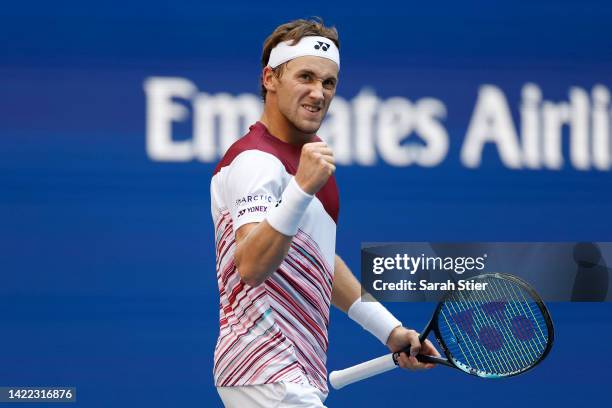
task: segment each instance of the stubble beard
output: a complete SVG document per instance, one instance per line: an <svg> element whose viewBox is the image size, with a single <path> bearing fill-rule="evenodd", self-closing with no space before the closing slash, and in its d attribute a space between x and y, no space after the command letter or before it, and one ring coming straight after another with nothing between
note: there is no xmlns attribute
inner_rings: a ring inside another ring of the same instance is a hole
<svg viewBox="0 0 612 408"><path fill-rule="evenodd" d="M323 120L327 112L325 111L323 115L321 120L317 123L309 121L303 120L311 126L306 127L299 124L299 120L290 117L283 112L281 112L289 124L298 132L307 136L311 136L315 135L320 128Z"/></svg>

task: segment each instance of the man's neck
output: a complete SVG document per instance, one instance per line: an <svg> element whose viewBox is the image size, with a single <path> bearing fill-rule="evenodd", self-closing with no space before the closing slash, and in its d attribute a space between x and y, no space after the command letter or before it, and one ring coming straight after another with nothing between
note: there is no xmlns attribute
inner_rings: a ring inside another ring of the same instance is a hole
<svg viewBox="0 0 612 408"><path fill-rule="evenodd" d="M301 132L297 129L279 112L271 113L264 109L264 111L260 119L260 122L265 125L271 135L286 143L297 145L301 145L310 141L311 141L314 135Z"/></svg>

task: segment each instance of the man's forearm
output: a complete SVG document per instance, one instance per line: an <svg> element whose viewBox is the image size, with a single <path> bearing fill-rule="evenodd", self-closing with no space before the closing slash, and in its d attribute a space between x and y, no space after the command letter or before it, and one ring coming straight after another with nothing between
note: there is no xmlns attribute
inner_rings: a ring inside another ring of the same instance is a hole
<svg viewBox="0 0 612 408"><path fill-rule="evenodd" d="M334 269L334 279L332 291L332 304L344 312L347 313L350 307L361 295L361 288L360 284L348 267L340 257L336 255Z"/></svg>
<svg viewBox="0 0 612 408"><path fill-rule="evenodd" d="M276 271L288 253L292 237L284 235L272 228L265 220L259 223L247 224L239 229L236 234L237 247L234 257L237 269L243 281L251 286L257 286L261 284L275 271Z"/></svg>
<svg viewBox="0 0 612 408"><path fill-rule="evenodd" d="M369 302L360 302L361 286L351 271L341 258L336 255L335 262L334 281L332 293L332 303L337 307L349 315L349 317L375 336L384 344L387 344L391 334L394 329L401 326L401 322L398 320L369 294L364 292L364 296L369 298Z"/></svg>

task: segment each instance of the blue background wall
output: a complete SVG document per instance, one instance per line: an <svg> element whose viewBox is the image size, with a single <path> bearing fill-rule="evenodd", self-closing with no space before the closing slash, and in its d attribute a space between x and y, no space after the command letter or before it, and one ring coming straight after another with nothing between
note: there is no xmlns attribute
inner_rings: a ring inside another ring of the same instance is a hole
<svg viewBox="0 0 612 408"><path fill-rule="evenodd" d="M413 100L432 96L445 102L448 113L443 123L450 137L450 150L438 167L393 167L379 160L374 167L342 166L336 171L342 197L337 250L357 272L361 241L612 241L611 171L580 171L568 165L558 170L512 170L502 165L496 149L486 146L481 167L469 170L459 161L459 153L481 84L494 84L503 90L517 122L522 85L534 81L550 101L567 101L569 87L612 86L612 7L605 1L469 2L442 1L431 5L381 1L369 4L313 2L283 6L258 2L109 2L94 5L73 1L10 4L0 10L0 305L0 386L76 385L79 406L220 406L212 380L212 354L218 330L218 307L208 186L214 164L197 161L171 163L151 161L145 150L145 79L152 76L186 77L207 93L258 93L260 44L276 25L293 18L320 15L341 32L343 66L338 94L350 100L364 87L373 88L381 98L400 96ZM558 339L548 360L530 374L502 381L484 381L442 368L426 373L390 373L330 394L328 406L362 406L425 403L430 397L455 406L572 406L583 403L602 407L608 400L612 359L604 351L612 341L612 309L609 304L551 304ZM329 369L341 368L385 352L383 346L334 309L330 330ZM422 328L433 309L430 304L392 304L388 307L410 326ZM176 127L176 138L189 138L192 130L186 125Z"/></svg>

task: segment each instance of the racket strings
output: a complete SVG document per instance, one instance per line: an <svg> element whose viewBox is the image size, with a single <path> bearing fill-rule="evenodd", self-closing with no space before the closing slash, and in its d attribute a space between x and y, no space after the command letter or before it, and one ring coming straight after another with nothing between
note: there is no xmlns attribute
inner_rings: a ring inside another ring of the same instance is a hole
<svg viewBox="0 0 612 408"><path fill-rule="evenodd" d="M479 299L477 297L474 301L470 302L481 324L478 334L478 339L484 348L483 354L489 358L489 365L492 367L491 372L495 372L508 371L517 368L520 363L516 362L512 357L508 349L504 347L507 334L498 324L498 320L503 318L502 314L504 309L500 312L498 308L493 309L491 306L495 305L504 308L505 304L503 300L498 300L495 298ZM491 351L499 351L499 353L495 353Z"/></svg>
<svg viewBox="0 0 612 408"><path fill-rule="evenodd" d="M474 316L472 312L472 305L466 302L447 302L445 305L451 313L451 320L460 321L464 323L458 327L458 330L453 330L453 325L449 323L445 313L443 314L455 340L457 338L457 343L462 352L461 354L465 357L471 367L481 367L489 372L493 371L494 364L480 349L477 345L476 335L473 329L475 323L481 324L479 316ZM466 330L466 319L469 326ZM462 316L458 319L454 318L456 316Z"/></svg>
<svg viewBox="0 0 612 408"><path fill-rule="evenodd" d="M501 346L503 339L498 336L494 339L492 339L496 324L478 307L478 304L470 299L459 297L456 302L451 302L454 311L461 310L461 314L470 314L474 320L474 324L469 331L459 330L463 341L468 340L468 347L470 358L467 359L468 365L490 373L496 372L500 371L500 366L504 366L506 370L511 368L509 365L507 351L502 349L500 355L493 353L488 353L487 350L493 348L493 340ZM475 329L480 326L480 331Z"/></svg>
<svg viewBox="0 0 612 408"><path fill-rule="evenodd" d="M514 303L514 299L506 299L494 290L489 292L485 293L476 293L474 297L476 310L483 310L486 312L493 305L497 306L494 312L484 313L485 321L487 325L485 328L481 328L480 334L482 335L484 330L484 336L480 336L481 343L484 345L485 349L492 352L488 354L498 355L494 351L500 351L498 358L499 364L494 367L494 372L511 372L519 369L523 366L529 364L522 353L513 353L511 348L515 351L521 347L513 336L510 335L506 325L500 324L506 317L504 314L508 303ZM494 344L487 338L495 335L497 342ZM480 309L477 307L479 302L481 305ZM504 347L507 343L508 347ZM526 350L519 350L523 352Z"/></svg>
<svg viewBox="0 0 612 408"><path fill-rule="evenodd" d="M537 360L545 350L548 336L542 331L542 327L546 327L546 322L540 310L535 302L527 300L524 289L515 287L517 285L508 285L505 281L501 281L507 290L512 292L520 301L509 303L516 308L510 310L516 312L511 320L513 330L512 333L515 339L523 344L527 344L533 353L531 355L534 360L532 362ZM537 311L537 317L533 310L534 306ZM532 321L535 322L536 330L534 329ZM522 314L519 314L518 307L520 307ZM535 342L528 341L533 338Z"/></svg>
<svg viewBox="0 0 612 408"><path fill-rule="evenodd" d="M492 372L496 371L496 367L504 363L500 356L490 355L483 350L478 343L483 340L478 338L475 326L484 327L491 327L490 322L475 306L473 301L458 296L459 299L445 303L453 313L459 313L463 316L470 316L470 325L469 330L465 330L465 327L460 326L459 330L452 330L455 337L458 332L460 336L458 344L465 343L464 347L460 346L469 366L476 367L488 372ZM466 355L464 348L467 348L468 354ZM452 329L452 325L448 327Z"/></svg>
<svg viewBox="0 0 612 408"><path fill-rule="evenodd" d="M505 315L499 317L495 322L499 323L493 330L498 330L502 332L504 337L504 344L508 344L508 348L504 347L505 354L515 368L520 369L528 366L538 359L539 355L534 349L531 342L520 340L512 331L511 326L507 322L520 317L527 320L525 306L531 311L531 308L526 299L522 295L522 299L517 296L514 286L505 286L505 292L500 293L501 288L498 286L498 282L505 285L504 281L495 281L492 286L492 290L487 293L476 293L476 298L481 301L490 301L491 297L500 298L506 297L504 304L504 311L508 311L509 316Z"/></svg>
<svg viewBox="0 0 612 408"><path fill-rule="evenodd" d="M488 372L493 371L493 367L491 362L479 349L476 345L476 338L460 330L458 331L459 337L458 339L453 332L454 338L457 338L457 343L462 353L463 359L467 360L467 364L472 367L477 367ZM452 328L452 325L448 326Z"/></svg>
<svg viewBox="0 0 612 408"><path fill-rule="evenodd" d="M498 366L505 363L500 356L489 354L478 343L483 340L477 338L475 333L470 333L460 330L452 330L453 339L457 339L457 345L460 350L460 354L453 351L454 355L460 357L456 360L460 362L465 360L467 366L471 367L484 372L491 373L499 371ZM482 316L476 315L474 324L484 326ZM452 312L456 312L461 307L456 304L451 303ZM452 323L447 327L452 328ZM465 309L466 311L470 311L470 309Z"/></svg>
<svg viewBox="0 0 612 408"><path fill-rule="evenodd" d="M548 343L548 331L546 321L540 309L529 293L519 285L504 279L489 277L482 280L487 283L487 290L477 291L456 291L443 303L438 319L440 334L456 362L463 365L462 368L483 376L499 376L512 374L525 370L537 362L545 351Z"/></svg>
<svg viewBox="0 0 612 408"><path fill-rule="evenodd" d="M499 324L498 329L501 329L507 342L508 346L509 355L515 357L513 362L522 364L527 367L537 360L545 348L545 343L540 351L536 345L542 345L542 339L531 332L529 336L518 337L512 329L512 323L522 322L524 326L531 323L529 316L536 322L539 320L535 315L533 311L534 305L537 309L535 302L529 302L525 296L524 290L503 280L494 280L491 285L492 291L483 293L489 296L485 296L481 293L476 293L477 300L489 300L493 297L500 298L506 298L504 311L508 313L498 320ZM532 339L533 337L534 341L528 341ZM540 315L539 308L538 315Z"/></svg>
<svg viewBox="0 0 612 408"><path fill-rule="evenodd" d="M508 314L502 319L498 320L500 324L499 328L503 331L508 347L508 352L515 356L514 362L524 364L528 366L538 359L545 347L539 335L534 336L533 332L528 336L518 337L512 329L512 323L522 322L526 326L528 321L531 324L530 316L536 322L541 323L534 313L533 308L538 306L533 302L527 301L523 290L502 280L495 280L491 286L492 290L486 294L490 296L483 296L482 294L476 293L477 298L488 300L493 296L497 298L501 298L505 297L507 299L505 310ZM540 351L539 349L538 345L542 346ZM540 316L539 309L537 309ZM527 341L531 339L534 341Z"/></svg>

